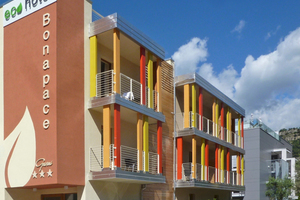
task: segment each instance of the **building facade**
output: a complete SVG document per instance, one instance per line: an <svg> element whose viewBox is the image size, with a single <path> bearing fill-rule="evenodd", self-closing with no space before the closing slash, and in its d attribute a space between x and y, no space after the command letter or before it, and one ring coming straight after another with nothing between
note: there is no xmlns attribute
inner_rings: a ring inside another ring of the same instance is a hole
<svg viewBox="0 0 300 200"><path fill-rule="evenodd" d="M245 191L244 180L244 157L245 153L244 146L244 140L243 119L246 111L196 73L179 76L175 78L176 92L176 97L175 101L176 107L176 131L174 135L176 139L176 169L175 194L177 199L204 199L231 199L231 191ZM232 163L232 156L236 156L236 163ZM231 170L232 165L236 166L236 171ZM234 129L237 125L237 130Z"/></svg>
<svg viewBox="0 0 300 200"><path fill-rule="evenodd" d="M244 199L247 200L257 199L261 200L265 200L270 199L265 196L266 188L266 184L270 176L283 179L283 178L288 177L295 181L295 158L292 157L292 145L284 140L276 133L267 126L260 120L254 118L251 122L245 123L245 149L247 153L245 157L245 164L247 168L245 172L245 186L248 188L245 192ZM296 199L298 198L292 190L292 194L288 199ZM238 197L239 193L234 196Z"/></svg>

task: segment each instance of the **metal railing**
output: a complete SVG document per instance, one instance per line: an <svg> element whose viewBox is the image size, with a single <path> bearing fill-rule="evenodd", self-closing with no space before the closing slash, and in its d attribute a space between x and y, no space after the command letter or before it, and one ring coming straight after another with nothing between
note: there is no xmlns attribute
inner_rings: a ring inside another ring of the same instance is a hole
<svg viewBox="0 0 300 200"><path fill-rule="evenodd" d="M159 93L155 90L151 91L153 92L152 97L152 101L153 103L151 107L150 100L150 90L147 86L146 88L146 96L145 94L146 100L146 107L151 108L158 112L159 100L158 102L159 97Z"/></svg>
<svg viewBox="0 0 300 200"><path fill-rule="evenodd" d="M184 113L176 113L176 127L177 131L182 130L185 128L191 128L193 127L215 137L219 138L219 139L232 144L235 146L243 148L244 146L243 137L238 135L239 134L228 130L220 125L215 123L211 120L205 117L198 114L195 114L195 115L191 112L189 112L188 120L188 127L185 127L184 117Z"/></svg>
<svg viewBox="0 0 300 200"><path fill-rule="evenodd" d="M110 156L109 154L110 164L110 169L114 170L115 167L114 162L115 157L114 154L115 147L114 149L114 144L110 144L109 151L110 149Z"/></svg>
<svg viewBox="0 0 300 200"><path fill-rule="evenodd" d="M102 171L103 167L103 146L94 146L96 147L91 147L90 150L90 171L94 172L98 171Z"/></svg>
<svg viewBox="0 0 300 200"><path fill-rule="evenodd" d="M121 96L122 97L133 102L138 104L142 104L142 84L135 80L121 73L120 76L121 76L120 80L120 84Z"/></svg>
<svg viewBox="0 0 300 200"><path fill-rule="evenodd" d="M243 181L244 177L242 174L237 174L237 172L235 171L230 171L218 169L214 167L210 166L203 166L200 164L196 163L196 170L195 179L198 181L203 181L208 182L213 184L215 183L219 183L233 185L243 185ZM193 167L192 163L182 163L182 180L185 181L192 181Z"/></svg>
<svg viewBox="0 0 300 200"><path fill-rule="evenodd" d="M125 171L137 172L138 166L137 167L138 163L137 160L138 154L138 150L135 148L130 147L122 145L121 146L120 150L121 150L120 154L121 158L121 169Z"/></svg>
<svg viewBox="0 0 300 200"><path fill-rule="evenodd" d="M107 70L109 71L102 72L97 74L96 77L96 96L99 97L103 97L108 96L114 93L113 87L114 83L114 75L113 70Z"/></svg>
<svg viewBox="0 0 300 200"><path fill-rule="evenodd" d="M149 152L149 173L152 174L158 174L158 155L157 153Z"/></svg>

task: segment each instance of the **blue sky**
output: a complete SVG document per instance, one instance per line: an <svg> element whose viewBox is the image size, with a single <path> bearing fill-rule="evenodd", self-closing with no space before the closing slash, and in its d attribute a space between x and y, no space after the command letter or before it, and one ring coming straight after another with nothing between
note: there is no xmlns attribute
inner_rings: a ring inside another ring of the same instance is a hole
<svg viewBox="0 0 300 200"><path fill-rule="evenodd" d="M94 1L93 8L104 16L117 12L123 17L164 47L167 59L171 57L175 60L176 75L195 71L209 81L228 96L244 107L248 118L252 114L256 117L261 119L275 131L283 128L300 127L300 28L298 31L300 15L299 9L300 1L252 1L219 1L213 0L207 1L123 1L109 0L111 1Z"/></svg>

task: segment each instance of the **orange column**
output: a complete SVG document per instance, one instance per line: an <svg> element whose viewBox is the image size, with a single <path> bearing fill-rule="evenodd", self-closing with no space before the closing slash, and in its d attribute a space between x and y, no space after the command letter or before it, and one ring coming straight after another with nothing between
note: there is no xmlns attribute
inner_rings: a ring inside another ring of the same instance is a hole
<svg viewBox="0 0 300 200"><path fill-rule="evenodd" d="M158 173L161 174L162 172L162 123L161 121L157 121L157 145L158 161Z"/></svg>
<svg viewBox="0 0 300 200"><path fill-rule="evenodd" d="M218 148L218 144L215 144L215 182L218 182L218 150L219 152Z"/></svg>
<svg viewBox="0 0 300 200"><path fill-rule="evenodd" d="M206 171L206 175L205 180L208 181L209 177L208 178L209 170L209 147L208 142L209 141L205 140L205 161Z"/></svg>
<svg viewBox="0 0 300 200"><path fill-rule="evenodd" d="M182 178L182 168L183 154L182 156L183 150L183 141L182 137L178 137L177 140L177 180L181 180Z"/></svg>
<svg viewBox="0 0 300 200"><path fill-rule="evenodd" d="M145 53L145 48L141 47L140 48L140 82L142 85L142 89L141 94L142 104L145 105L146 101L146 73L145 68L146 64Z"/></svg>
<svg viewBox="0 0 300 200"><path fill-rule="evenodd" d="M203 98L202 89L203 88L199 87L199 98L198 103L199 101L199 107L198 105L199 109L199 130L203 130L203 122L202 118L203 114Z"/></svg>
<svg viewBox="0 0 300 200"><path fill-rule="evenodd" d="M240 153L238 153L237 156L237 185L240 185Z"/></svg>
<svg viewBox="0 0 300 200"><path fill-rule="evenodd" d="M190 86L191 85L187 84L185 85L184 86L184 128L189 128L190 126Z"/></svg>
<svg viewBox="0 0 300 200"><path fill-rule="evenodd" d="M114 145L115 149L114 153L115 159L114 158L115 166L117 167L121 167L120 162L120 149L121 143L120 128L121 124L120 119L120 105L118 104L114 104Z"/></svg>

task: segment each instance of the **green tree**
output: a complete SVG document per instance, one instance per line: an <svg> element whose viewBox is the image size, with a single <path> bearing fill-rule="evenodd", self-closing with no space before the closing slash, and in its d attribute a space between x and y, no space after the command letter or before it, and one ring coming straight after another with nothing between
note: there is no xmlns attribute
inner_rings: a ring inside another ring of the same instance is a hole
<svg viewBox="0 0 300 200"><path fill-rule="evenodd" d="M295 140L291 142L293 147L293 152L292 153L293 157L299 157L300 155L300 140L298 139L299 140Z"/></svg>
<svg viewBox="0 0 300 200"><path fill-rule="evenodd" d="M267 188L265 195L271 200L283 200L283 199L288 197L291 193L291 189L292 189L294 185L291 179L287 178L287 177L283 179L275 178L270 176L269 179L268 183L266 184Z"/></svg>
<svg viewBox="0 0 300 200"><path fill-rule="evenodd" d="M300 192L300 161L298 160L296 160L295 167L295 173L296 171L295 180L295 188L296 196L298 196L299 198Z"/></svg>

